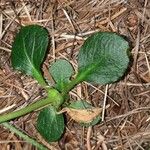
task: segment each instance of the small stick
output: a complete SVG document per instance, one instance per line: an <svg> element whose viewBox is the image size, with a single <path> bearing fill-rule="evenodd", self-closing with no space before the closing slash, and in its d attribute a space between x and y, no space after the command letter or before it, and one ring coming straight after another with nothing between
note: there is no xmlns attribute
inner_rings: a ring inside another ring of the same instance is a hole
<svg viewBox="0 0 150 150"><path fill-rule="evenodd" d="M136 71L137 58L139 49L140 39L140 29L138 27L138 32L136 41L136 45L134 49L135 49L134 58L134 67Z"/></svg>
<svg viewBox="0 0 150 150"><path fill-rule="evenodd" d="M106 86L105 92L103 105L102 116L102 121L104 121L105 112L106 106L107 95L108 89L108 83Z"/></svg>
<svg viewBox="0 0 150 150"><path fill-rule="evenodd" d="M74 33L76 33L76 31L72 22L72 21L67 12L65 9L62 9L64 13L70 24L72 28Z"/></svg>
<svg viewBox="0 0 150 150"><path fill-rule="evenodd" d="M145 55L146 62L149 74L149 79L150 77L150 66L147 55L146 56L146 52L144 55Z"/></svg>
<svg viewBox="0 0 150 150"><path fill-rule="evenodd" d="M2 34L3 22L3 14L1 12L0 17L0 36Z"/></svg>
<svg viewBox="0 0 150 150"><path fill-rule="evenodd" d="M29 12L27 7L26 6L24 2L22 4L25 12L30 22L32 22L31 16Z"/></svg>
<svg viewBox="0 0 150 150"><path fill-rule="evenodd" d="M145 12L146 11L146 7L148 0L145 0L145 2L142 15L142 20L141 21L143 26Z"/></svg>
<svg viewBox="0 0 150 150"><path fill-rule="evenodd" d="M53 54L53 58L55 61L55 54L56 46L54 32L55 34L55 23L54 18L55 20L54 16L53 12L52 12L51 16L52 18L51 22L52 28L52 36L51 34L52 42L53 52L52 56ZM55 9L53 9L52 7L52 11Z"/></svg>
<svg viewBox="0 0 150 150"><path fill-rule="evenodd" d="M17 105L15 104L12 105L7 107L6 107L0 110L0 114L1 114L11 109Z"/></svg>
<svg viewBox="0 0 150 150"><path fill-rule="evenodd" d="M92 130L92 126L90 126L89 128L88 126L87 137L87 150L92 150L91 145L90 139Z"/></svg>

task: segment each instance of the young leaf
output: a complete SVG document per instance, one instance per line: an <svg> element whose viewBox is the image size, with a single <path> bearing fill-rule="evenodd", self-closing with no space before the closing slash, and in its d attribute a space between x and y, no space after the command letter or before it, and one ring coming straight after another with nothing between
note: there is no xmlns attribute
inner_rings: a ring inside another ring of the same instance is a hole
<svg viewBox="0 0 150 150"><path fill-rule="evenodd" d="M42 110L41 111L38 117L37 124L37 129L42 136L49 142L53 142L58 140L61 136L63 134L64 128L64 121L63 114L57 114L55 107L51 106L50 106L48 107L47 107Z"/></svg>
<svg viewBox="0 0 150 150"><path fill-rule="evenodd" d="M19 32L16 36L14 42L12 46L11 60L13 68L21 71L29 75L30 75L36 79L40 82L43 82L43 79L41 75L40 66L44 59L48 44L48 34L47 30L40 26L36 25L30 25L28 26L22 27Z"/></svg>
<svg viewBox="0 0 150 150"><path fill-rule="evenodd" d="M87 39L81 48L79 54L78 58L79 68L79 72L78 76L79 80L83 81L84 80L95 83L104 84L111 83L119 79L124 73L127 68L129 61L128 52L129 48L129 44L128 43L124 38L120 36L115 33L107 32L98 32Z"/></svg>
<svg viewBox="0 0 150 150"><path fill-rule="evenodd" d="M100 114L102 110L102 108L96 108L92 106L88 103L86 101L80 100L81 101L72 102L69 106L68 108L64 108L64 112L65 110L71 118L77 122L78 122L82 125L88 127L88 126L92 126L98 123L100 120L101 119Z"/></svg>
<svg viewBox="0 0 150 150"><path fill-rule="evenodd" d="M50 66L49 70L52 76L56 83L56 86L55 86L58 90L62 92L66 85L70 80L71 77L74 73L73 67L72 66L68 61L63 59L59 59Z"/></svg>

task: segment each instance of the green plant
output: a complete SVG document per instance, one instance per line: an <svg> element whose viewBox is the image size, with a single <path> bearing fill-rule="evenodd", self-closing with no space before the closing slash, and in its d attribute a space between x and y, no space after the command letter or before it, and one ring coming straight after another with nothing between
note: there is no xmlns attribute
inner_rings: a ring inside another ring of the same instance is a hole
<svg viewBox="0 0 150 150"><path fill-rule="evenodd" d="M49 71L55 81L55 85L49 86L43 77L40 69L45 56L49 41L47 29L37 25L29 25L21 28L19 32L16 36L12 47L11 60L13 68L19 70L24 73L31 76L38 81L39 84L45 89L47 93L47 97L36 102L28 106L17 111L11 112L0 116L0 123L8 121L31 112L35 110L40 109L37 121L37 129L42 136L49 142L57 141L62 135L64 131L65 126L63 112L67 113L76 121L85 126L89 126L97 124L100 120L101 108L95 108L85 101L81 100L76 102L72 102L68 101L68 93L78 84L84 81L101 84L101 85L115 82L122 77L124 73L127 68L129 61L129 45L127 41L122 37L115 33L109 32L99 32L94 34L87 39L84 43L79 52L78 59L78 72L76 75L72 65L68 61L63 59L57 60L52 64L50 66ZM63 110L60 112L61 108Z"/></svg>

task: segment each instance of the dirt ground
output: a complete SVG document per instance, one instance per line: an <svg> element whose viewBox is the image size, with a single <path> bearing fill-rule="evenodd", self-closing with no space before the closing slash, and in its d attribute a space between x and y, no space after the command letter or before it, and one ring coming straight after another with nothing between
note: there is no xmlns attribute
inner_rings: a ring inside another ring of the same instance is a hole
<svg viewBox="0 0 150 150"><path fill-rule="evenodd" d="M36 117L37 113L35 112L11 121L14 125L24 131L29 135L45 145L52 150L126 150L150 150L150 1L148 0L62 0L1 0L0 3L0 113L9 112L23 107L39 99L43 96L43 91L36 81L30 77L13 70L11 66L10 58L11 54L11 46L15 35L19 30L21 25L37 24L45 26L51 36L51 45L46 59L42 68L44 74L47 79L51 80L48 70L49 64L59 58L64 58L70 61L77 71L77 58L78 52L85 39L93 33L100 31L112 31L124 35L130 41L131 51L130 65L124 77L118 82L108 85L103 86L99 85L92 85L86 82L82 83L70 92L70 99L75 100L84 99L91 103L94 107L103 107L104 104L111 105L105 111L102 122L91 128L83 128L72 120L67 115L66 132L62 138L57 142L49 144L42 139L35 129ZM34 150L35 148L21 139L16 135L12 133L1 125L0 128L0 150Z"/></svg>

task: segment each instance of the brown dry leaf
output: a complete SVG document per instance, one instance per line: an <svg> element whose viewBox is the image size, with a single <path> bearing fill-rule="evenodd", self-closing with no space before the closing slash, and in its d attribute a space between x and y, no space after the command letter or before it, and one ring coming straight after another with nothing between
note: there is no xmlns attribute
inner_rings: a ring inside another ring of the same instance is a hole
<svg viewBox="0 0 150 150"><path fill-rule="evenodd" d="M68 108L64 108L64 109L68 114L71 118L77 122L89 123L93 121L99 114L100 116L101 111L102 113L102 108L97 108L83 109L78 109Z"/></svg>

